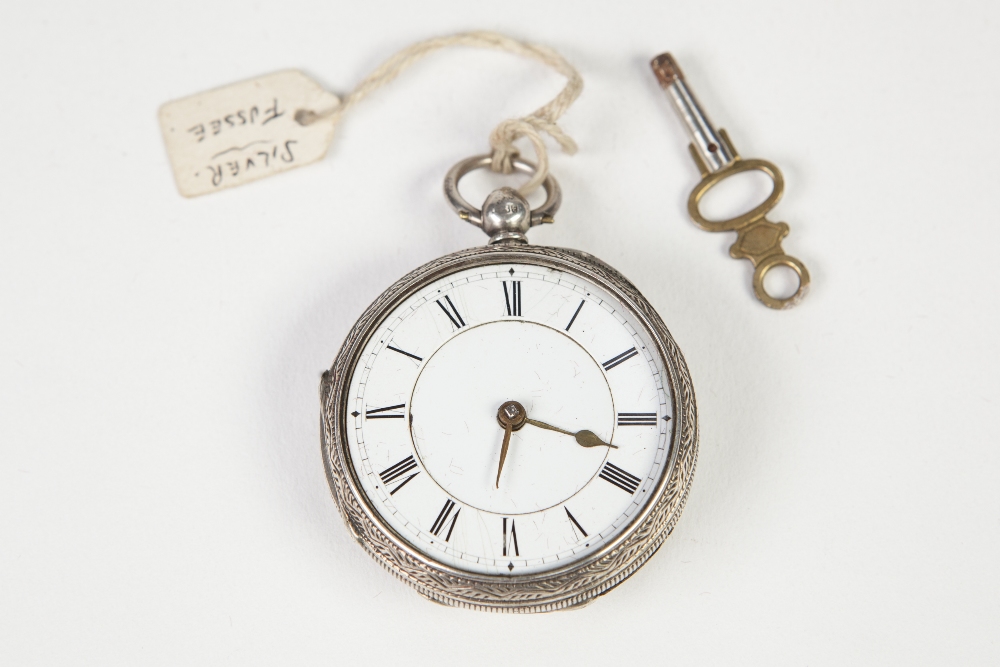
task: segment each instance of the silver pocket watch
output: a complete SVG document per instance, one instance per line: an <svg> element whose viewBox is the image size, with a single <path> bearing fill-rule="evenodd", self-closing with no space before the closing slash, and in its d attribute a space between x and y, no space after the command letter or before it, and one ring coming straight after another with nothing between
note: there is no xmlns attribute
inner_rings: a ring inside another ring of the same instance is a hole
<svg viewBox="0 0 1000 667"><path fill-rule="evenodd" d="M531 226L552 221L562 199L558 184L550 175L543 183L548 198L537 211L510 187L494 191L478 211L459 194L458 182L467 172L490 165L489 155L459 162L445 178L445 196L461 218L485 230L490 244L441 257L403 276L368 307L348 335L321 386L323 459L334 499L354 537L376 561L427 598L449 605L490 611L541 612L583 605L612 589L641 567L673 530L686 501L697 457L697 415L691 379L680 351L654 308L625 277L598 259L581 251L529 245L525 234ZM515 159L516 170L534 174L533 164Z"/></svg>

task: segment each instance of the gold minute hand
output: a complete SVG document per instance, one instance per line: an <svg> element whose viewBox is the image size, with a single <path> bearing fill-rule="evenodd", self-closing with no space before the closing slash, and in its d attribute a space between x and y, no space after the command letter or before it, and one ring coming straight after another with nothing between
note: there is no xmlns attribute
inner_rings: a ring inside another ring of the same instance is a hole
<svg viewBox="0 0 1000 667"><path fill-rule="evenodd" d="M584 447L606 446L612 448L619 448L615 445L606 443L590 430L582 430L574 433L528 417L525 422L534 426L568 435L573 436L578 444Z"/></svg>

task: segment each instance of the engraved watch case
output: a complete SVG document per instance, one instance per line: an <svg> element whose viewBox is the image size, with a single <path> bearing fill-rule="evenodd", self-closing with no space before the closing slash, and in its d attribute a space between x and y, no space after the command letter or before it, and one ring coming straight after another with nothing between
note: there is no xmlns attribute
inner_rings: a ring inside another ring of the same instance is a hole
<svg viewBox="0 0 1000 667"><path fill-rule="evenodd" d="M509 237L489 246L460 251L427 263L396 282L368 307L348 335L331 369L323 374L321 390L323 459L334 500L352 533L369 554L387 570L426 597L444 604L481 610L512 612L542 612L582 605L614 588L639 568L669 536L684 507L697 459L697 413L691 380L683 356L656 312L638 290L617 271L589 254L573 250L525 245L524 241L510 242L510 232L499 231ZM350 379L370 338L389 314L402 302L436 280L462 270L516 262L565 272L593 282L618 300L642 326L665 364L663 380L670 385L674 423L665 467L648 499L623 530L598 550L564 566L532 574L480 574L458 569L418 551L380 516L363 490L352 462L347 435Z"/></svg>

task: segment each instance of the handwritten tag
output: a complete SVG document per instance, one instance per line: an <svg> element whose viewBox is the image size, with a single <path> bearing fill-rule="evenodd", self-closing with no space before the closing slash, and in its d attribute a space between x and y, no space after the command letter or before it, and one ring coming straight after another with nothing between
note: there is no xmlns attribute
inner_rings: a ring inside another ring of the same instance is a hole
<svg viewBox="0 0 1000 667"><path fill-rule="evenodd" d="M320 160L325 155L333 137L333 121L326 115L340 103L337 96L327 91L300 71L288 70L230 85L164 104L159 110L159 119L178 189L183 196L192 197L250 182Z"/></svg>

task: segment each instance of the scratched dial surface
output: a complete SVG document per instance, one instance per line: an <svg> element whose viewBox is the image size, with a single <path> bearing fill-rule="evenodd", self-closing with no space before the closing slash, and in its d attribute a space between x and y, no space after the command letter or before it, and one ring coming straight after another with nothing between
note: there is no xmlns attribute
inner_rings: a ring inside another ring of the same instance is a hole
<svg viewBox="0 0 1000 667"><path fill-rule="evenodd" d="M441 563L474 573L508 575L535 573L566 566L602 547L621 533L644 506L666 468L673 427L673 398L664 374L666 366L638 318L597 285L568 272L526 264L499 264L451 273L415 293L382 321L361 355L350 382L347 423L351 460L362 490L385 523L420 552ZM511 433L506 457L500 467L504 431L496 415L506 401L517 401L531 419L569 433L564 433L527 423ZM586 429L604 443L584 448L573 435Z"/></svg>

